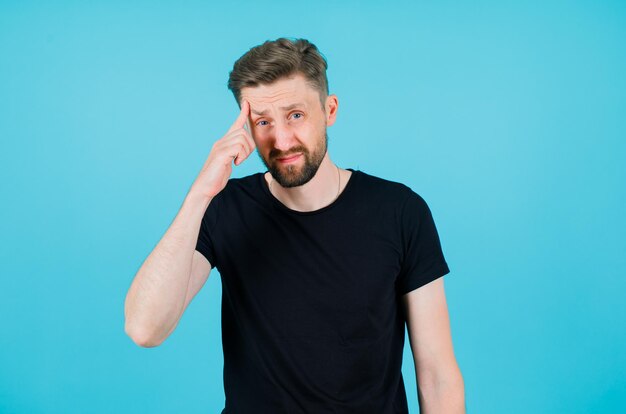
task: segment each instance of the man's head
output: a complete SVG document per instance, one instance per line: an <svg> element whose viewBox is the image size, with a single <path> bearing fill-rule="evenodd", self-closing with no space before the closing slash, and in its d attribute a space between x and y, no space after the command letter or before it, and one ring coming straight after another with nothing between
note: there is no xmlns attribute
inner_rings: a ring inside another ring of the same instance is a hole
<svg viewBox="0 0 626 414"><path fill-rule="evenodd" d="M240 106L243 100L249 101L250 107L251 133L256 143L259 156L277 182L284 187L293 187L303 185L314 177L326 154L327 148L327 140L326 127L333 124L336 116L337 100L335 95L328 95L326 72L327 65L325 60L314 45L304 39L290 40L281 38L274 41L268 41L251 49L238 60L230 74L228 85Z"/></svg>

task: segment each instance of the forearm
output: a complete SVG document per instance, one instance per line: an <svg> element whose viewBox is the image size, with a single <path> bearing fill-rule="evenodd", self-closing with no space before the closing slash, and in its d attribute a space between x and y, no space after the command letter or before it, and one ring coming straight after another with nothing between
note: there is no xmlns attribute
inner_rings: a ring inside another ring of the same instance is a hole
<svg viewBox="0 0 626 414"><path fill-rule="evenodd" d="M125 305L125 330L130 337L141 346L157 346L169 335L176 325L183 311L190 277L193 253L195 249L202 218L210 201L190 192L185 199L177 215L164 235L146 259L137 273L127 294Z"/></svg>
<svg viewBox="0 0 626 414"><path fill-rule="evenodd" d="M461 374L459 370L444 377L438 378L431 378L425 379L419 383L418 394L421 414L466 414L465 403L464 382Z"/></svg>

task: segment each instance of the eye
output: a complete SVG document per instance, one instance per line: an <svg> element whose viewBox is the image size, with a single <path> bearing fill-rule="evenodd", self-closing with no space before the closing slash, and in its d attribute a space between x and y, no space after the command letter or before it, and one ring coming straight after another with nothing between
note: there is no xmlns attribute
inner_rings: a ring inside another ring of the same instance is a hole
<svg viewBox="0 0 626 414"><path fill-rule="evenodd" d="M299 116L298 118L295 119L299 119L304 115L301 113L294 113L293 115L294 117Z"/></svg>
<svg viewBox="0 0 626 414"><path fill-rule="evenodd" d="M261 121L260 121L256 124L262 126L264 126L268 124L264 124L262 123L267 123L267 121L263 120Z"/></svg>

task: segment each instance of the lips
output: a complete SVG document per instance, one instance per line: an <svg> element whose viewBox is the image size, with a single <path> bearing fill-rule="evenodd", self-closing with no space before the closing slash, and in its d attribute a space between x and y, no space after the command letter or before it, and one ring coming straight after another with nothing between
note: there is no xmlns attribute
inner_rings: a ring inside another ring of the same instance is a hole
<svg viewBox="0 0 626 414"><path fill-rule="evenodd" d="M303 155L300 153L296 154L290 155L289 156L280 158L277 158L277 161L281 163L290 163L295 161L301 157Z"/></svg>

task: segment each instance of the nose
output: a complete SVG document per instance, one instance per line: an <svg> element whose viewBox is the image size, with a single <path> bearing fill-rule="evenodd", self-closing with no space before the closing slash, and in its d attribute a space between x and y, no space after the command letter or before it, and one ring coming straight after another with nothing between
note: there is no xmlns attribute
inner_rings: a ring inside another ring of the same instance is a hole
<svg viewBox="0 0 626 414"><path fill-rule="evenodd" d="M281 151L286 151L292 148L296 143L294 130L291 126L284 122L276 122L274 129L274 133L275 137L274 141L274 147Z"/></svg>

